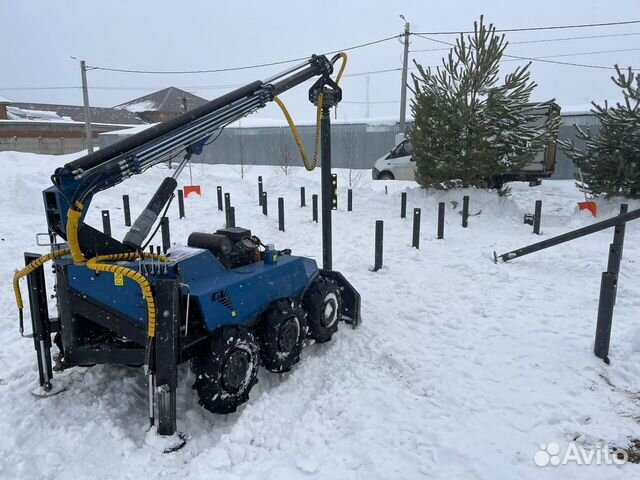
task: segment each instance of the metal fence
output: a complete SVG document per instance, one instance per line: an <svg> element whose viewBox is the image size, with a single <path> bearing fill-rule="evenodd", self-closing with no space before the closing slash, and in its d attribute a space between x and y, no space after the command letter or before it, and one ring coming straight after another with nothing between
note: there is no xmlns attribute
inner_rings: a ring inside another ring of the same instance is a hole
<svg viewBox="0 0 640 480"><path fill-rule="evenodd" d="M227 128L216 141L205 146L201 155L192 157L194 162L213 164L250 165L266 165L286 167L302 165L295 142L287 126L281 127L257 127ZM376 160L391 150L394 146L396 136L399 132L398 124L388 124L370 125L362 123L337 123L332 125L332 165L337 168L371 169ZM576 139L574 124L596 131L599 127L596 117L590 113L563 115L563 122L559 132L559 139L575 139L577 146L584 146L584 142ZM557 163L553 179L575 179L575 168L573 163L561 150L557 148ZM298 127L309 158L313 155L315 138L315 125L306 125ZM126 134L126 129L120 136L118 131L100 134L100 146L104 147L120 139Z"/></svg>
<svg viewBox="0 0 640 480"><path fill-rule="evenodd" d="M62 137L58 138L40 137L21 137L15 136L13 137L0 137L0 151L6 151L27 152L54 155L68 154L77 152L87 148L85 138L66 138Z"/></svg>
<svg viewBox="0 0 640 480"><path fill-rule="evenodd" d="M205 146L201 155L192 157L194 162L212 164L294 166L302 165L297 146L288 127L256 127L226 128L217 140ZM332 163L335 168L371 169L375 161L393 148L396 135L399 131L398 125L371 125L361 123L332 125ZM316 125L304 125L297 127L310 160L314 153ZM118 132L100 134L100 146L104 147L122 138Z"/></svg>

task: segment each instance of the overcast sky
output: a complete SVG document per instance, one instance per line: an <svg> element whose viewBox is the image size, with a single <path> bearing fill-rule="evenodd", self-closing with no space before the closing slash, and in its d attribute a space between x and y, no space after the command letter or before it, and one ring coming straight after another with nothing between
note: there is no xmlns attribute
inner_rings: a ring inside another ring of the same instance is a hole
<svg viewBox="0 0 640 480"><path fill-rule="evenodd" d="M2 47L0 51L0 94L15 101L82 104L82 92L76 88L40 90L18 90L14 88L77 87L81 84L78 63L70 58L86 59L88 65L157 70L187 70L221 68L284 60L330 51L401 33L404 25L398 15L403 14L416 32L469 30L481 13L499 28L526 27L635 20L640 19L640 0L540 0L527 2L514 0L394 1L348 1L320 2L288 1L284 2L204 0L193 1L127 0L91 1L55 0L0 0ZM233 72L190 75L136 75L95 70L87 72L92 106L112 106L172 85L210 99L231 89L228 85L242 85L280 71L283 66ZM639 48L640 24L612 27L514 33L506 37L512 42L597 35L638 34L614 37L509 45L508 54L524 56L545 56ZM534 63L531 74L538 85L533 100L554 98L563 106L585 104L592 100L615 99L619 97L607 70ZM375 117L399 115L400 71L384 73L347 77L343 80L344 96L338 112L339 118L363 118L367 112L367 77L369 85L369 115ZM396 39L351 52L346 75L401 67L402 46ZM560 61L609 66L615 64L640 67L640 49L632 51L556 57ZM415 36L412 40L410 58L426 65L438 64L445 51L417 52L443 46ZM296 119L313 119L313 108L306 99L307 89L304 85L284 95ZM257 115L279 119L281 115L272 104ZM504 62L502 72L513 69L517 62ZM444 41L454 41L454 36L437 36Z"/></svg>

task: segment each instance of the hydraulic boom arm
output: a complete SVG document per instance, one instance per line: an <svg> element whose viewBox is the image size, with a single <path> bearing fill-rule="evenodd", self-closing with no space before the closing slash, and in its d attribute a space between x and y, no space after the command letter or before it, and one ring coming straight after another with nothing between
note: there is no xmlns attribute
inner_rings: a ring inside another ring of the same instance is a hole
<svg viewBox="0 0 640 480"><path fill-rule="evenodd" d="M208 138L229 124L263 107L278 95L316 76L332 84L333 65L341 55L337 55L330 61L324 56L314 55L308 60L263 81L256 81L211 101L206 104L86 156L70 162L57 170L51 178L55 186L44 191L49 229L68 241L75 262L85 261L83 252L90 249L90 257L96 254L139 250L157 218L177 187L176 179L192 154L199 154ZM171 177L165 178L146 208L134 223L121 244L109 238L105 240L100 232L82 224L82 219L94 194L118 184L129 177L143 172L152 166L176 156L182 152L186 155ZM92 250L92 244L105 244L102 252Z"/></svg>

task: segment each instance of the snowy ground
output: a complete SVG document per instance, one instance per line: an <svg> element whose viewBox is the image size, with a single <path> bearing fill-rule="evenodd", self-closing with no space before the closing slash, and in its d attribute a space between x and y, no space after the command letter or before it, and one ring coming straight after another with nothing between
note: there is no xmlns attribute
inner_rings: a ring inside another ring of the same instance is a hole
<svg viewBox="0 0 640 480"><path fill-rule="evenodd" d="M253 479L261 478L386 479L438 478L519 479L571 478L592 479L640 478L640 466L577 465L537 467L532 460L540 445L555 441L564 450L572 440L591 449L599 443L621 446L640 436L637 381L640 370L640 326L637 321L640 304L640 223L628 226L612 340L610 367L592 355L600 275L605 267L611 230L497 266L490 257L538 240L522 222L523 213L532 212L535 199L543 199L543 239L595 221L575 209L581 195L569 181L549 181L536 188L514 183L512 198L500 199L493 194L470 190L472 218L468 229L461 229L459 212L464 192L426 193L409 182L388 182L389 194L384 194L384 182L370 182L369 171L354 192L354 212L346 212L345 172L340 172L340 209L334 213L334 268L343 272L363 295L363 325L358 331L343 326L330 344L309 346L293 372L280 376L262 371L249 403L230 416L213 416L198 406L189 369L182 369L178 401L178 428L189 436L187 447L175 454L162 454L162 443L148 430L145 377L137 369L102 366L70 369L53 379L65 392L43 400L31 394L38 391L35 357L31 341L19 338L10 277L22 261L22 251L44 251L35 245L35 233L46 231L40 191L49 185L49 176L66 158L2 153L3 176L0 180L0 275L4 280L0 302L0 479L130 478ZM321 260L321 226L311 222L311 207L299 208L299 186L306 186L308 206L313 193L319 193L319 174L297 170L289 177L269 167L253 168L243 181L233 166L194 166L194 181L203 187L204 197L186 199L187 219L177 220L177 204L171 207L172 240L183 243L191 230L212 231L223 225L223 214L215 209L215 185L223 185L236 209L236 224L251 228L264 242ZM115 237L124 235L120 197L129 192L134 216L141 210L167 170L159 167L94 198L88 222L100 227L99 209L110 208ZM408 191L408 208L422 207L421 250L411 249L411 219L399 219L400 191ZM372 273L374 221L385 220L385 268ZM256 177L263 174L270 201L270 217L262 217L257 204ZM447 201L446 239L435 240L437 201ZM276 197L285 196L287 233L277 230ZM616 201L600 205L603 219L618 211Z"/></svg>

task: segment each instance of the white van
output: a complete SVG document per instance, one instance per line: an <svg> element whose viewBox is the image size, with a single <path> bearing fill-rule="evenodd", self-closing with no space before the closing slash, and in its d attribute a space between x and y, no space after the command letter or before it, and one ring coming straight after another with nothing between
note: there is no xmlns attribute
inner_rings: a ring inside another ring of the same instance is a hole
<svg viewBox="0 0 640 480"><path fill-rule="evenodd" d="M413 149L407 138L398 144L390 153L385 155L376 161L372 173L373 180L415 180L416 164L412 157Z"/></svg>
<svg viewBox="0 0 640 480"><path fill-rule="evenodd" d="M415 180L416 164L412 157L413 148L406 138L398 143L393 150L376 161L372 170L372 179L377 180ZM512 181L527 181L531 185L539 185L542 178L548 178L553 174L556 162L556 138L549 143L545 149L537 153L532 162L526 165L520 170L506 173L488 180L490 188L501 188L504 183ZM536 104L531 104L540 118L534 123L543 123L547 116L560 114L560 107L553 103L548 107L540 107Z"/></svg>

